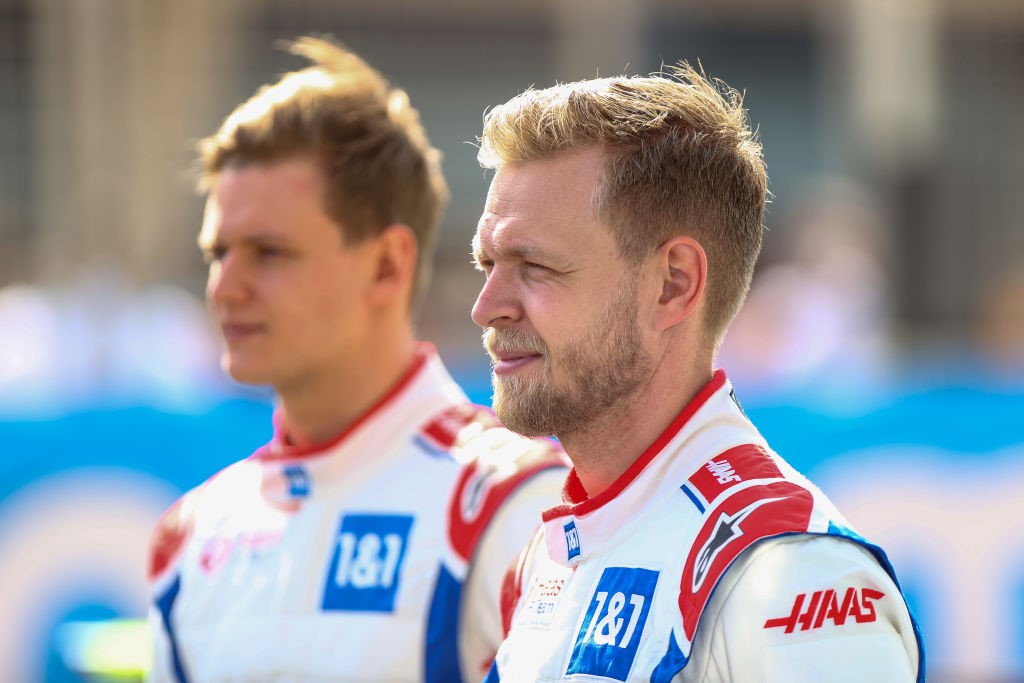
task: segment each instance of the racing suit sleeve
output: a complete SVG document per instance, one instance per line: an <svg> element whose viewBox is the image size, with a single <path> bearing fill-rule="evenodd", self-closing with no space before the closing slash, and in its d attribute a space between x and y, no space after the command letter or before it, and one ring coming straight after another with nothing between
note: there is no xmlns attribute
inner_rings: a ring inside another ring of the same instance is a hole
<svg viewBox="0 0 1024 683"><path fill-rule="evenodd" d="M152 645L152 660L147 680L151 683L182 683L185 675L178 651L172 636L173 626L172 608L180 587L179 563L181 554L192 530L192 498L186 495L169 508L158 522L151 537L148 576L151 598L148 619Z"/></svg>
<svg viewBox="0 0 1024 683"><path fill-rule="evenodd" d="M172 665L171 645L163 624L163 618L156 606L151 606L149 612L149 627L152 643L152 660L146 680L149 683L178 683Z"/></svg>
<svg viewBox="0 0 1024 683"><path fill-rule="evenodd" d="M459 631L460 661L464 682L481 680L485 675L504 636L500 605L502 586L507 569L534 534L541 521L541 512L558 504L567 472L564 468L556 467L538 472L528 479L509 495L488 526L475 553L467 579Z"/></svg>
<svg viewBox="0 0 1024 683"><path fill-rule="evenodd" d="M863 683L911 683L917 679L920 657L913 624L899 588L868 550L852 542L834 537L801 535L763 541L740 556L724 576L704 614L694 640L690 664L675 678L678 683L719 683L755 681L766 683Z"/></svg>

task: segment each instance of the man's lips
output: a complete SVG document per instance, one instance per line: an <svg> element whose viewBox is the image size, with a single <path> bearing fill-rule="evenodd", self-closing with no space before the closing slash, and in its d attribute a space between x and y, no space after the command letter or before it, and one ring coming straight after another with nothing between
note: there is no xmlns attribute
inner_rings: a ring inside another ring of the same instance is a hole
<svg viewBox="0 0 1024 683"><path fill-rule="evenodd" d="M502 352L496 353L492 352L492 361L495 374L504 374L514 372L521 369L532 362L543 358L539 352Z"/></svg>
<svg viewBox="0 0 1024 683"><path fill-rule="evenodd" d="M265 326L258 323L252 323L229 321L221 322L221 331L226 341L236 341L249 338L264 331Z"/></svg>

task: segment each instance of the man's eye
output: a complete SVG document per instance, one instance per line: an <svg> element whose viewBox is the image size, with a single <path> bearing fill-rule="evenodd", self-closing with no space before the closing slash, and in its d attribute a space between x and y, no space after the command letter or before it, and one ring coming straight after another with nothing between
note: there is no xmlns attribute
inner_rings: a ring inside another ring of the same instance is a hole
<svg viewBox="0 0 1024 683"><path fill-rule="evenodd" d="M280 248L272 246L260 246L256 251L258 258L264 259L273 258L284 255L284 250Z"/></svg>
<svg viewBox="0 0 1024 683"><path fill-rule="evenodd" d="M528 271L535 273L551 272L551 269L546 266L536 263L527 261L523 263L523 268Z"/></svg>

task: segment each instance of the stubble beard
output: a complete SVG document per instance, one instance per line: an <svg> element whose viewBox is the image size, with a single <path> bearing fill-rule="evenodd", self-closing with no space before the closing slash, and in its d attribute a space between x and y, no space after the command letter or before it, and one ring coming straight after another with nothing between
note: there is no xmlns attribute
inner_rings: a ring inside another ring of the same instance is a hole
<svg viewBox="0 0 1024 683"><path fill-rule="evenodd" d="M545 343L534 334L520 330L498 330L491 327L483 336L488 349L503 348L533 351L542 354L543 369L526 377L515 375L499 376L492 373L495 413L506 427L525 436L556 436L563 440L617 411L647 383L652 373L652 360L643 352L637 322L638 306L635 287L624 287L592 325L579 336L566 342L560 351L558 361L566 378L562 386L555 386L552 380L552 357Z"/></svg>

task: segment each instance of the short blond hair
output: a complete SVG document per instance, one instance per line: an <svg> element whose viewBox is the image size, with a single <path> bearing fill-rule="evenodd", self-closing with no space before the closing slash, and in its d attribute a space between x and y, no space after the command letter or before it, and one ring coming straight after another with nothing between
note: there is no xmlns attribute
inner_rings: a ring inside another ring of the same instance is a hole
<svg viewBox="0 0 1024 683"><path fill-rule="evenodd" d="M558 85L541 90L530 89L486 113L477 160L487 169L547 158L567 150L598 144L608 151L601 184L595 196L595 215L609 226L625 261L635 267L669 238L683 233L699 240L709 258L704 340L716 347L747 294L762 241L764 211L767 198L767 177L760 144L743 108L741 95L720 81L711 81L686 63L647 77L612 77Z"/></svg>
<svg viewBox="0 0 1024 683"><path fill-rule="evenodd" d="M350 51L326 39L305 37L288 44L290 51L313 62L307 68L285 74L276 83L263 86L226 118L219 130L199 143L201 171L200 189L208 192L223 169L251 163L270 163L294 157L311 158L322 170L327 183L325 211L341 226L347 243L356 243L380 233L387 225L407 224L418 239L418 263L413 295L426 289L438 226L449 195L440 167L441 153L431 145L405 91L392 87L380 73Z"/></svg>

